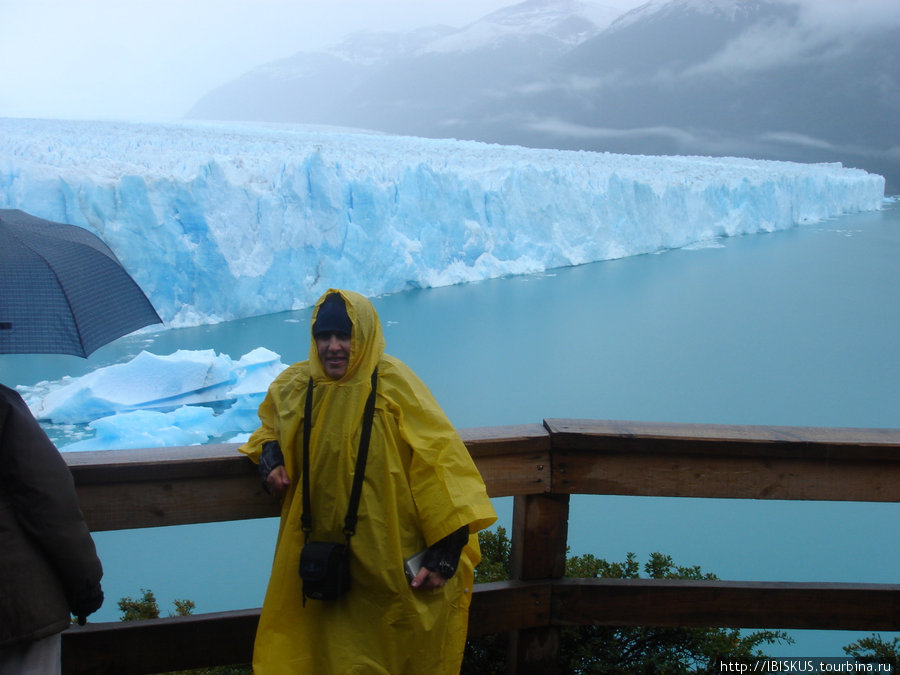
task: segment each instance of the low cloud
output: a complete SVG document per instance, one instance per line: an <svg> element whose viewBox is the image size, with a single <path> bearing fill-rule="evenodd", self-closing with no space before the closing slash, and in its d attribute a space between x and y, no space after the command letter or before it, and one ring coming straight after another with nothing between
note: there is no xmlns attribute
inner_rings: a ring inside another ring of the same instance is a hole
<svg viewBox="0 0 900 675"><path fill-rule="evenodd" d="M900 26L900 3L894 0L793 0L801 7L801 16L803 23L834 33L843 33L857 29L868 29L893 26Z"/></svg>
<svg viewBox="0 0 900 675"><path fill-rule="evenodd" d="M619 139L655 137L664 138L684 144L689 144L696 141L695 136L688 131L674 127L660 126L626 129L619 129L596 127L572 123L554 118L548 118L529 122L522 126L529 130L570 138L601 139Z"/></svg>
<svg viewBox="0 0 900 675"><path fill-rule="evenodd" d="M632 77L621 71L613 71L594 76L573 75L552 79L537 80L527 83L518 85L512 90L516 93L533 96L538 95L560 93L574 95L586 93L593 93L606 87L615 87L628 82L634 83Z"/></svg>
<svg viewBox="0 0 900 675"><path fill-rule="evenodd" d="M784 64L825 63L852 48L854 40L863 32L876 28L888 28L900 25L900 3L895 0L792 0L798 8L797 21L779 20L756 25L744 32L705 62L687 69L683 74L687 76L717 74L742 73L772 69Z"/></svg>

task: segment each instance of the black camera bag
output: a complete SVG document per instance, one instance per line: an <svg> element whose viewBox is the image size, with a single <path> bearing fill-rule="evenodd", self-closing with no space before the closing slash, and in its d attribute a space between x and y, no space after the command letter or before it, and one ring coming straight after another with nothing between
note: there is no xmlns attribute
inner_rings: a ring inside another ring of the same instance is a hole
<svg viewBox="0 0 900 675"><path fill-rule="evenodd" d="M338 598L350 588L349 558L349 550L346 544L317 541L306 542L301 552L299 570L303 585L303 593L304 597L320 600L332 600Z"/></svg>

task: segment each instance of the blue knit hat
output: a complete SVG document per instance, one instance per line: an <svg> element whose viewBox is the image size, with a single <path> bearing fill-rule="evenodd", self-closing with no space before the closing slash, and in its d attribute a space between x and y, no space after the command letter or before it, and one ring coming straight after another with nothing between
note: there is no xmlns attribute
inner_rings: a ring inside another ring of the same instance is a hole
<svg viewBox="0 0 900 675"><path fill-rule="evenodd" d="M350 336L352 329L352 323L348 315L343 297L337 293L331 293L325 299L319 308L313 330L313 335L317 336L322 333L331 332L341 333Z"/></svg>

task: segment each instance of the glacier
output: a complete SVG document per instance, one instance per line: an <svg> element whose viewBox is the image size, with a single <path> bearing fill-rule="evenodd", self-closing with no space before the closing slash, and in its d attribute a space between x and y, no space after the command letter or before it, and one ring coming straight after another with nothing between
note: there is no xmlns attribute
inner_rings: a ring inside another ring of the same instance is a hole
<svg viewBox="0 0 900 675"><path fill-rule="evenodd" d="M329 287L348 287L370 296L520 274L688 246L711 238L775 231L844 214L881 208L885 185L883 177L836 164L805 164L749 159L670 156L636 156L504 146L476 142L392 136L368 132L292 125L188 122L168 123L8 119L0 119L0 208L19 208L44 218L82 226L103 237L138 282L168 327L199 325L308 307Z"/></svg>
<svg viewBox="0 0 900 675"><path fill-rule="evenodd" d="M373 297L412 288L441 286L700 245L719 237L781 230L849 213L881 209L884 196L883 177L836 164L804 164L735 158L639 156L536 149L471 142L392 136L361 131L274 124L108 122L0 119L0 208L19 208L41 217L86 227L104 239L145 291L168 327L199 325L308 307L329 287L347 287ZM34 413L44 424L80 426L89 437L64 442L63 451L139 448L241 440L258 425L256 411L269 383L285 366L279 355L261 348L237 358L207 350L160 355L142 352L128 362L105 366L83 376L19 388Z"/></svg>

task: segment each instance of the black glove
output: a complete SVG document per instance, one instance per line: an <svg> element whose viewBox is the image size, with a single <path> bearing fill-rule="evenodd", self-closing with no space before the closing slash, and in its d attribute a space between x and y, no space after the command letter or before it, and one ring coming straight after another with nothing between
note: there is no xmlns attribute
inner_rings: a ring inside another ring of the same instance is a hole
<svg viewBox="0 0 900 675"><path fill-rule="evenodd" d="M104 599L104 595L99 581L95 586L86 581L84 588L77 594L72 604L73 613L77 618L78 624L83 626L86 622L86 617L96 611L102 606Z"/></svg>
<svg viewBox="0 0 900 675"><path fill-rule="evenodd" d="M467 524L456 531L432 545L426 551L422 565L431 571L437 572L445 579L449 580L456 572L462 549L468 541L469 532Z"/></svg>
<svg viewBox="0 0 900 675"><path fill-rule="evenodd" d="M279 466L284 465L284 457L278 441L270 441L263 444L258 467L263 489L267 492L269 492L266 480L271 471Z"/></svg>

